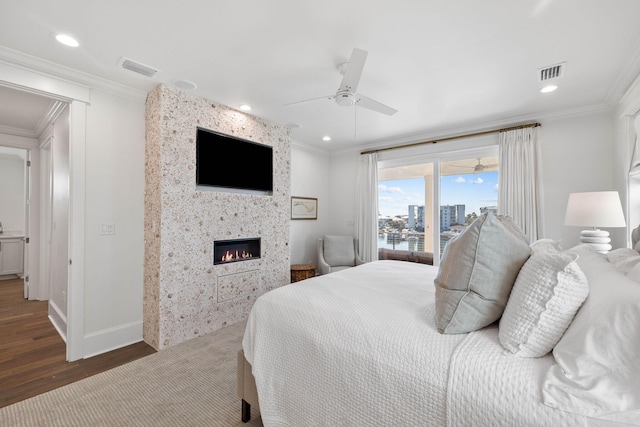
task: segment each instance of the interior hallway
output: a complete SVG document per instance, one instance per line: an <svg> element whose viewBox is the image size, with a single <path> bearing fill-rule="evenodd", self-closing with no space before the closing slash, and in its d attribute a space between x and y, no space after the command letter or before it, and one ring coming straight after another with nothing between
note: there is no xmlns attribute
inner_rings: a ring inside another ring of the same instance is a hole
<svg viewBox="0 0 640 427"><path fill-rule="evenodd" d="M3 407L140 358L156 352L151 346L142 342L90 358L69 363L65 359L66 345L51 323L48 318L48 301L31 301L23 299L23 280L17 279L0 281L0 407Z"/></svg>

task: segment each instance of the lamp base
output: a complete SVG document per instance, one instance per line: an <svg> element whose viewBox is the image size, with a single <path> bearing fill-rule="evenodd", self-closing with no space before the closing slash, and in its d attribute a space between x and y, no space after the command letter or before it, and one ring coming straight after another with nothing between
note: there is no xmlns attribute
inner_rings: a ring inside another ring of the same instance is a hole
<svg viewBox="0 0 640 427"><path fill-rule="evenodd" d="M609 236L609 232L604 230L596 229L590 229L581 231L581 242L589 245L598 252L605 254L609 252L612 248L611 243L610 245L611 240Z"/></svg>

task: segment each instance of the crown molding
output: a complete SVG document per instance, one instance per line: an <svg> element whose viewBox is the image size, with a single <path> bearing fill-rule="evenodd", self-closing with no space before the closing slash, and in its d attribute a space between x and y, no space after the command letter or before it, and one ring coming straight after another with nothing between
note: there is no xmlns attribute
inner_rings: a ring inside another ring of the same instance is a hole
<svg viewBox="0 0 640 427"><path fill-rule="evenodd" d="M640 45L635 45L632 51L628 56L626 63L621 69L621 70L605 98L605 102L610 105L615 105L619 103L622 103L629 92L637 82L640 75Z"/></svg>
<svg viewBox="0 0 640 427"><path fill-rule="evenodd" d="M460 127L450 127L423 133L417 133L400 136L396 138L376 141L370 144L366 144L351 147L340 150L331 151L332 154L348 154L354 152L359 152L373 150L426 140L435 140L456 135L486 131L486 130L520 125L533 122L553 121L584 116L612 111L612 107L603 103L601 103L575 109L549 112L528 115L516 116L509 118L491 122Z"/></svg>
<svg viewBox="0 0 640 427"><path fill-rule="evenodd" d="M293 147L320 154L325 155L329 155L333 152L331 150L309 145L294 139L291 139L290 142L292 147Z"/></svg>
<svg viewBox="0 0 640 427"><path fill-rule="evenodd" d="M102 78L64 66L30 55L15 50L0 46L0 63L36 73L42 76L54 79L64 83L74 85L86 89L94 89L132 100L137 101L144 101L147 95L145 92ZM52 95L40 90L40 93L50 96Z"/></svg>
<svg viewBox="0 0 640 427"><path fill-rule="evenodd" d="M620 101L623 109L620 115L621 117L628 116L632 116L637 114L640 110L640 73L629 87Z"/></svg>

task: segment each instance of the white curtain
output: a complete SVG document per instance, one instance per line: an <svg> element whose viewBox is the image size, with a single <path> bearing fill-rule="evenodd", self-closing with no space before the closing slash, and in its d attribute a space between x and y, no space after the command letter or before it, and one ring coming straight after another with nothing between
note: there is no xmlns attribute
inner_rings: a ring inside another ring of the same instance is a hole
<svg viewBox="0 0 640 427"><path fill-rule="evenodd" d="M538 143L538 126L501 132L499 138L499 180L498 213L504 215L510 216L520 227L532 242L536 240L543 235L542 224L541 187L540 157Z"/></svg>
<svg viewBox="0 0 640 427"><path fill-rule="evenodd" d="M377 153L362 154L358 165L356 188L356 217L355 222L356 230L359 246L359 254L361 259L366 262L378 260L377 245L378 221L378 184Z"/></svg>

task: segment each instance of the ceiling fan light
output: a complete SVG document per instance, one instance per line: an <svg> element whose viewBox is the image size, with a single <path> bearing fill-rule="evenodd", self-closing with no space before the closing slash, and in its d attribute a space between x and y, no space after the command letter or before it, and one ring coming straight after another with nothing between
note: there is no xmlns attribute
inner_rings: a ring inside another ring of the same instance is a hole
<svg viewBox="0 0 640 427"><path fill-rule="evenodd" d="M356 103L356 99L354 94L350 92L346 91L339 91L336 95L335 100L338 105L343 106L352 106Z"/></svg>

